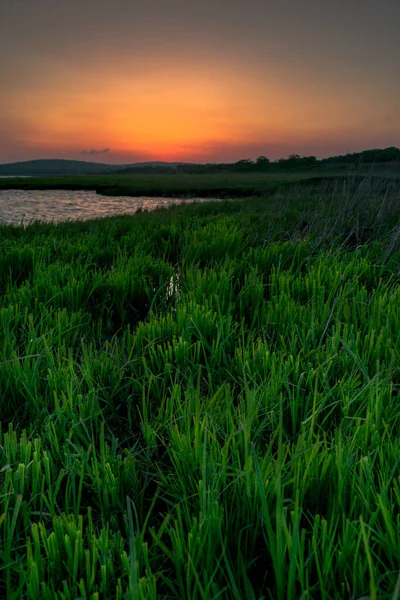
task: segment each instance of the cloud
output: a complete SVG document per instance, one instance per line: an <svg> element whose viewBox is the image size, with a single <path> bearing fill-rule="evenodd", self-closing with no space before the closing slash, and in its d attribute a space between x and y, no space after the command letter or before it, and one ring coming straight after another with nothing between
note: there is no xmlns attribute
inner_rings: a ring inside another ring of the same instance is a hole
<svg viewBox="0 0 400 600"><path fill-rule="evenodd" d="M104 148L106 149L94 150L96 149L87 150L83 150L79 153L81 154L86 155L94 155L108 153L111 151L109 148Z"/></svg>

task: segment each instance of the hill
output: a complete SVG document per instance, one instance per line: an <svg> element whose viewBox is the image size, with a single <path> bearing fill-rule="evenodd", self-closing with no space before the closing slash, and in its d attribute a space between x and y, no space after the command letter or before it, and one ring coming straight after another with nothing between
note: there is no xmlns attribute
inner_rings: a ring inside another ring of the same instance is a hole
<svg viewBox="0 0 400 600"><path fill-rule="evenodd" d="M271 161L265 156L258 157L256 161L248 159L243 159L233 163L199 163L151 161L122 165L115 165L74 160L56 159L43 159L21 162L0 165L0 176L16 177L21 176L67 176L116 174L125 175L143 173L165 173L206 174L226 172L247 173L270 173L328 170L347 170L357 168L358 172L371 168L399 172L400 164L400 149L393 147L383 149L376 149L319 159L314 156L302 156L293 154L286 158Z"/></svg>
<svg viewBox="0 0 400 600"><path fill-rule="evenodd" d="M28 176L51 175L78 175L101 174L107 173L116 170L114 166L101 163L89 162L73 160L55 159L40 159L29 161L12 163L0 165L0 176ZM118 164L117 169L122 168Z"/></svg>
<svg viewBox="0 0 400 600"><path fill-rule="evenodd" d="M59 176L104 174L133 169L159 167L175 166L179 163L169 163L156 161L130 164L126 165L113 165L101 163L61 159L40 159L30 161L11 163L0 165L0 176L8 176L12 177L19 176Z"/></svg>

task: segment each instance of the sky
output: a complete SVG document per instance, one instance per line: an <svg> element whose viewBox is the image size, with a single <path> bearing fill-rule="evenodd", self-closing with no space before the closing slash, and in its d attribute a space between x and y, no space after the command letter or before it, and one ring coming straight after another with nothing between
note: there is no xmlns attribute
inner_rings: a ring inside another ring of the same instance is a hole
<svg viewBox="0 0 400 600"><path fill-rule="evenodd" d="M400 0L0 0L0 163L43 158L63 158L120 164L152 160L214 162L232 161L265 155L274 160L293 153L322 157L374 148L400 145Z"/></svg>

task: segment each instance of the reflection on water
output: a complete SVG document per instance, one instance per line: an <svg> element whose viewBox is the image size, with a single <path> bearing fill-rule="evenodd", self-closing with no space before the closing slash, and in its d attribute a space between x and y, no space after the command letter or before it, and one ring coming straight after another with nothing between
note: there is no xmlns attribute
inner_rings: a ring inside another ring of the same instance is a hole
<svg viewBox="0 0 400 600"><path fill-rule="evenodd" d="M0 223L17 224L27 224L35 220L57 222L71 220L82 220L133 213L139 209L150 210L161 207L188 202L205 202L213 199L181 199L154 197L128 197L124 196L110 197L98 195L93 191L76 191L54 190L34 191L12 190L0 190Z"/></svg>

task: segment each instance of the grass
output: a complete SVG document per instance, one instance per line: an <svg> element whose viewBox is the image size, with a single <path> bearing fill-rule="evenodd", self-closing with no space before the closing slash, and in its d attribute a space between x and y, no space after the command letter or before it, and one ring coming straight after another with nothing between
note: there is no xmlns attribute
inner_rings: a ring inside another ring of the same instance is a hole
<svg viewBox="0 0 400 600"><path fill-rule="evenodd" d="M277 190L299 184L307 185L320 182L348 178L348 171L333 169L327 170L311 169L307 171L272 173L258 173L242 174L237 173L203 174L198 175L170 173L166 175L156 174L152 175L144 174L85 176L53 177L37 177L24 179L16 178L0 178L0 189L15 189L34 190L40 189L93 190L100 194L111 196L125 195L129 196L202 197L239 198L253 196L269 196ZM396 169L389 166L384 171L372 168L360 167L352 172L351 179L359 183L367 178L373 178L378 174L378 181L398 179L398 174Z"/></svg>
<svg viewBox="0 0 400 600"><path fill-rule="evenodd" d="M153 175L114 175L59 177L39 177L23 180L15 178L0 179L0 189L44 189L93 190L101 194L109 196L121 195L136 196L150 196L177 197L182 196L217 197L247 197L251 195L259 195L272 192L280 185L302 179L305 175L293 174L270 175L266 174L237 174L233 173L200 175L178 174L171 173L166 175L157 174Z"/></svg>
<svg viewBox="0 0 400 600"><path fill-rule="evenodd" d="M374 186L368 181L362 185L337 184L305 194L303 188L261 199L182 206L126 217L74 223L0 227L0 415L0 595L11 600L190 599L397 599L399 595L400 533L399 425L400 415L399 189L397 184Z"/></svg>

